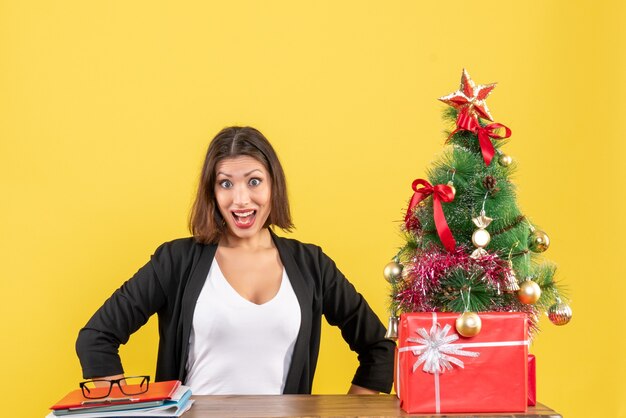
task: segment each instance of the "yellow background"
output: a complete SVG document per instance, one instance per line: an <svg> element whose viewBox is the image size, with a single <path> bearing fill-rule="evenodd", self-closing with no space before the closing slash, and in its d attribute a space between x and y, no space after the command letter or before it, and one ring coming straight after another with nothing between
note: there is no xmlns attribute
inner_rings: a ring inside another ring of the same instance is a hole
<svg viewBox="0 0 626 418"><path fill-rule="evenodd" d="M569 288L575 317L569 326L557 328L544 319L542 332L531 349L538 357L538 399L568 417L626 417L624 309L624 136L626 48L624 2L558 1L380 1L165 2L161 1L44 1L0 0L0 213L1 301L0 392L19 417L42 417L51 405L82 378L73 347L77 331L107 296L140 267L160 243L187 235L186 222L204 152L211 137L225 125L248 124L259 128L274 144L286 168L298 239L319 244L332 256L386 323L387 287L380 271L401 243L398 229L413 178L421 177L443 148L442 104L435 99L457 89L463 66L478 83L500 82L487 102L496 120L513 128L513 138L505 150L520 164L514 180L519 187L519 202L525 213L550 234L552 245L546 256L560 265L558 276ZM335 329L325 329L314 393L344 393L357 362ZM154 373L157 323L153 320L122 349L127 373Z"/></svg>

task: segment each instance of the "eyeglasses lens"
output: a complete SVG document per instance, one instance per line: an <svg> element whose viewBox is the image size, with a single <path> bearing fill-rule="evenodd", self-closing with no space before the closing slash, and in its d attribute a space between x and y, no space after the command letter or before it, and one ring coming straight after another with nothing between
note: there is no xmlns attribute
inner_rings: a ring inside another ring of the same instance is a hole
<svg viewBox="0 0 626 418"><path fill-rule="evenodd" d="M110 391L110 382L103 380L93 380L82 383L82 391L85 398L95 399L107 397Z"/></svg>
<svg viewBox="0 0 626 418"><path fill-rule="evenodd" d="M144 376L138 376L136 377L127 377L119 382L122 393L128 395L132 395L141 394L147 392L149 384L149 379Z"/></svg>

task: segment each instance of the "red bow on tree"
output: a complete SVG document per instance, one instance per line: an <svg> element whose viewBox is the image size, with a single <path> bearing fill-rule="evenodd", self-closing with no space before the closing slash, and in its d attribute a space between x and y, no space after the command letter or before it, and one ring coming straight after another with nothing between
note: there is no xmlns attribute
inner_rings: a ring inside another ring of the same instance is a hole
<svg viewBox="0 0 626 418"><path fill-rule="evenodd" d="M487 166L490 164L495 154L495 149L490 139L490 138L499 139L509 138L511 135L511 130L507 127L498 123L493 123L482 127L480 126L473 132L477 134L483 158ZM505 135L500 135L495 132L501 128L505 129Z"/></svg>
<svg viewBox="0 0 626 418"><path fill-rule="evenodd" d="M454 200L454 193L452 187L447 185L441 184L433 186L427 181L423 179L416 179L412 184L412 188L414 192L405 217L405 225L408 221L414 208L424 199L432 194L433 196L433 208L435 225L440 239L444 246L449 252L454 251L456 243L445 218L441 201L448 203ZM417 186L423 186L420 188Z"/></svg>
<svg viewBox="0 0 626 418"><path fill-rule="evenodd" d="M449 141L453 135L460 131L465 130L469 131L477 135L484 162L488 166L491 162L495 154L495 149L490 139L490 138L499 139L510 138L512 131L507 127L499 123L493 123L485 126L481 126L476 118L466 112L462 112L458 114L457 123L457 129L455 130L449 135L448 140ZM505 129L505 135L500 135L495 132L501 128Z"/></svg>

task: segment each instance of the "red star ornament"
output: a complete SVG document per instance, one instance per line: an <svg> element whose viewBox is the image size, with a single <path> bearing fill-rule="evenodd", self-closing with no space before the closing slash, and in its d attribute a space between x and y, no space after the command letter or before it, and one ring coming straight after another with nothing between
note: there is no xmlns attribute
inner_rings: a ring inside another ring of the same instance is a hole
<svg viewBox="0 0 626 418"><path fill-rule="evenodd" d="M459 110L459 116L458 121L464 118L468 118L476 119L477 116L490 121L493 121L485 100L497 84L495 83L484 85L476 85L470 77L469 73L463 68L460 87L459 90L446 96L439 98L439 100Z"/></svg>

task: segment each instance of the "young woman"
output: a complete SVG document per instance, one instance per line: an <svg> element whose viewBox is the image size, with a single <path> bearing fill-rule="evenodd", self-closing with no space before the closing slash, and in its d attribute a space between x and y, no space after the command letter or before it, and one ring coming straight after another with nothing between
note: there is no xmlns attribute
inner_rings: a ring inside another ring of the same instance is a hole
<svg viewBox="0 0 626 418"><path fill-rule="evenodd" d="M190 227L193 237L171 241L160 246L147 264L110 297L79 333L76 347L85 379L101 378L109 380L123 377L123 370L117 349L154 314L158 313L160 338L156 374L156 381L178 379L190 386L194 394L310 394L319 350L322 314L331 325L338 326L351 349L357 352L360 363L348 393L368 393L389 392L392 384L394 343L384 338L385 328L363 298L318 246L276 236L270 227L275 226L287 231L292 228L284 173L273 147L258 130L248 127L230 127L222 130L212 141L206 155L196 199L190 219Z"/></svg>

